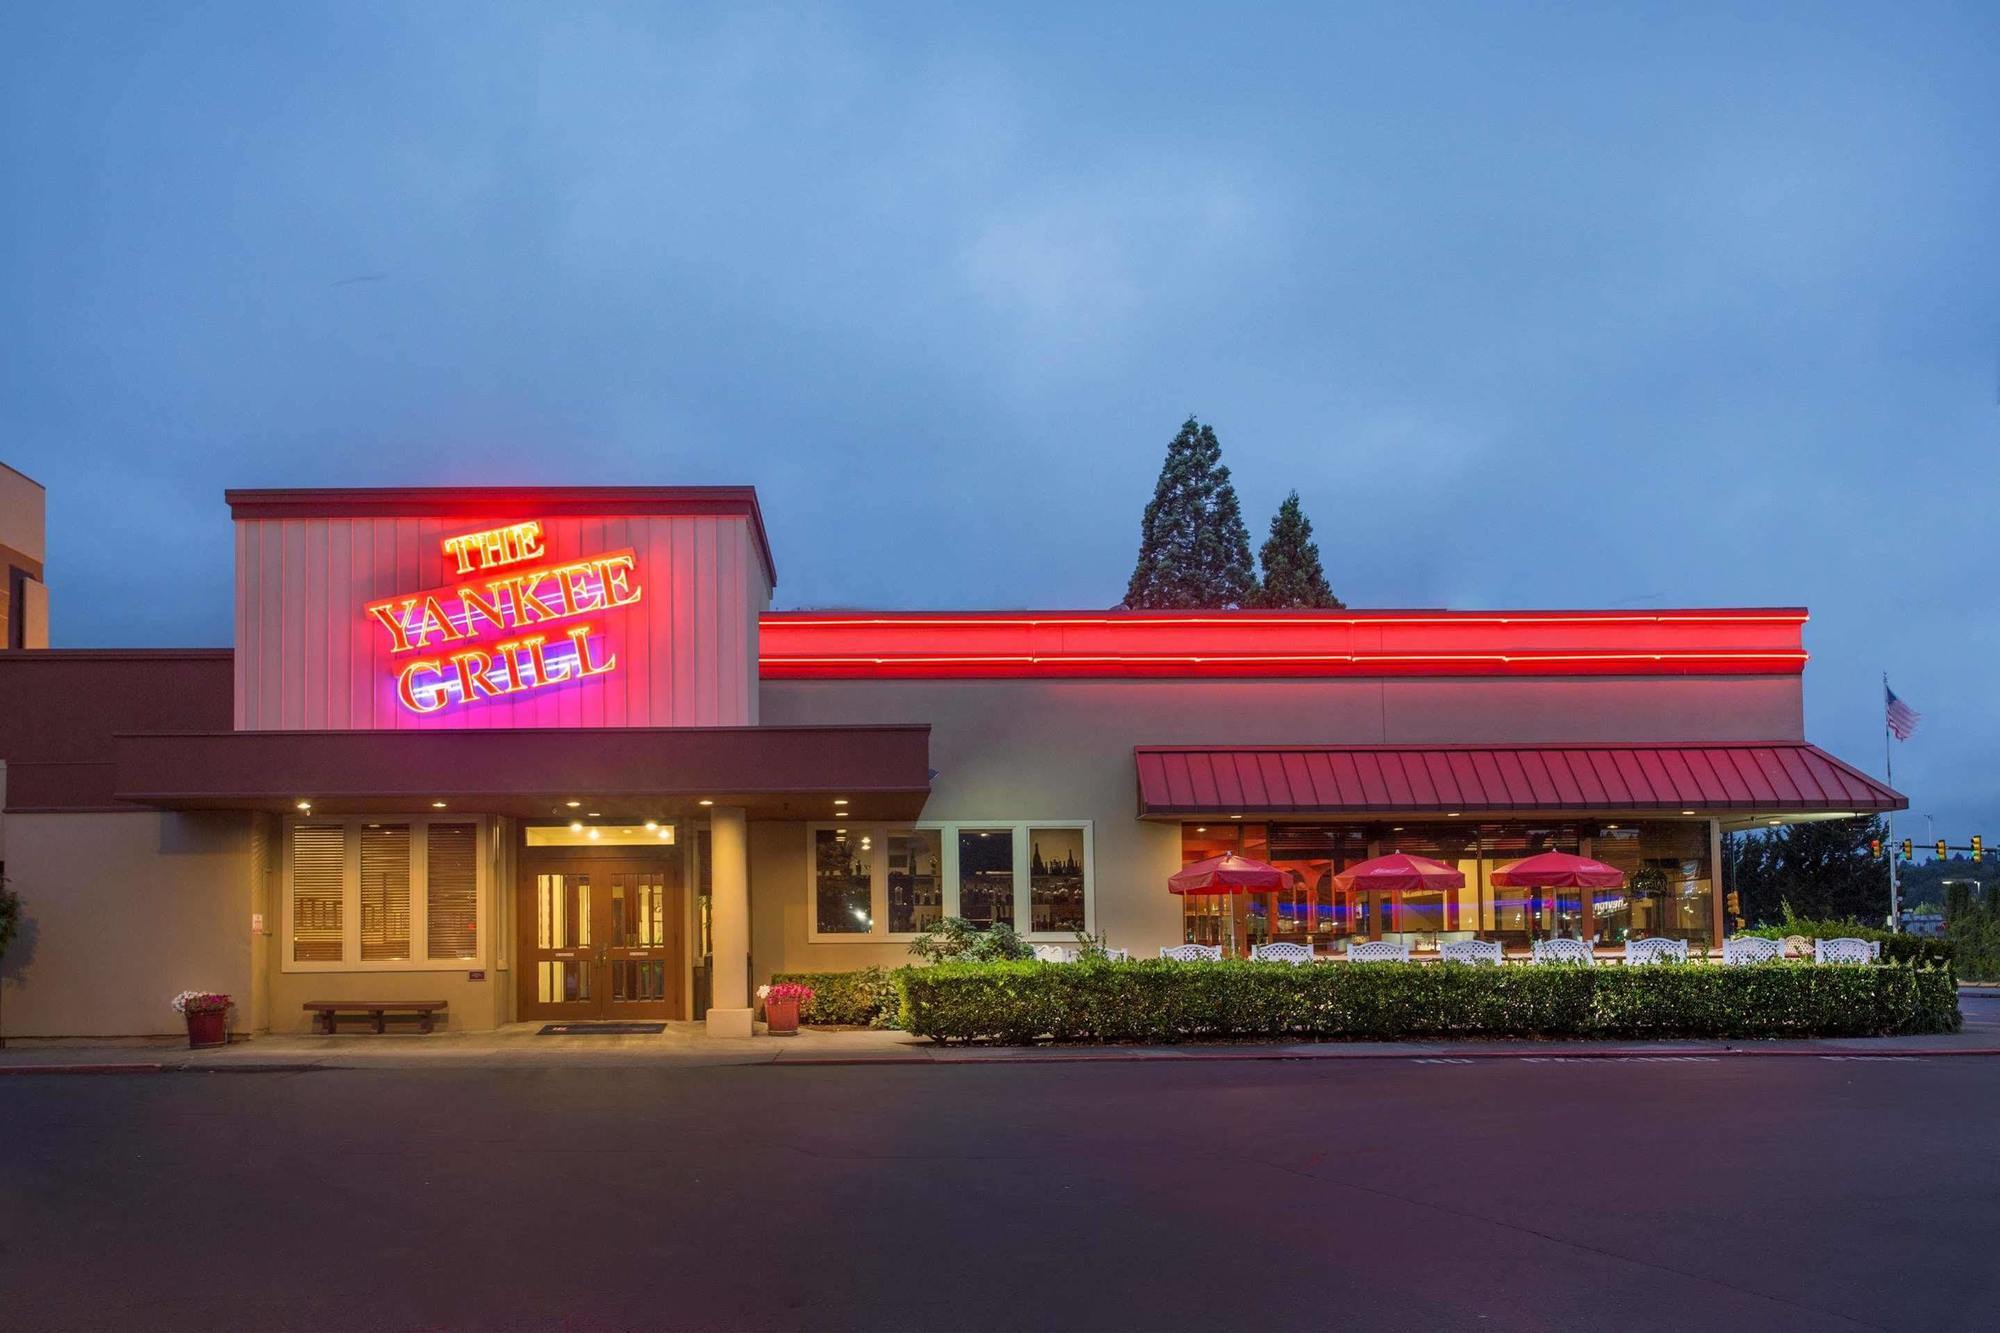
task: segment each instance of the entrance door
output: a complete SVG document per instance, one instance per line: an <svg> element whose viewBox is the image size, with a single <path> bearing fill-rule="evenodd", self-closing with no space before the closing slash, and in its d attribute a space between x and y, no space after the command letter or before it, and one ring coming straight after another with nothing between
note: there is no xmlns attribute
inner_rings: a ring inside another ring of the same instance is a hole
<svg viewBox="0 0 2000 1333"><path fill-rule="evenodd" d="M524 856L517 913L520 930L518 1000L521 1019L592 1020L684 1018L682 932L684 915L678 861L564 855L543 857Z"/></svg>

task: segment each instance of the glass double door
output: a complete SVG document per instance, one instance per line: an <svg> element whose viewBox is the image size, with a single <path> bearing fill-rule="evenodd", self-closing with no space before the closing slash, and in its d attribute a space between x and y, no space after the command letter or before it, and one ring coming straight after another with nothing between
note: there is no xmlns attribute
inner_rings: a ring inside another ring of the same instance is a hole
<svg viewBox="0 0 2000 1333"><path fill-rule="evenodd" d="M670 1019L685 1018L682 945L684 914L678 860L566 856L524 857L519 902L519 1018L569 1020Z"/></svg>

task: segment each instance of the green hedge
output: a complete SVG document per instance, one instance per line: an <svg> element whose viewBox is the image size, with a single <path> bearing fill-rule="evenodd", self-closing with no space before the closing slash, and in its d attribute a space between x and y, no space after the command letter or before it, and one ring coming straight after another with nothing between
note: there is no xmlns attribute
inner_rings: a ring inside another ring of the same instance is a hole
<svg viewBox="0 0 2000 1333"><path fill-rule="evenodd" d="M951 964L896 972L903 1028L937 1040L1155 1042L1224 1038L1699 1037L1859 1036L1956 1031L1960 1023L1954 979L1948 969L1777 963L1738 967L1701 964L1613 967L1319 964L1299 967L1243 962L1191 964L1145 961L1115 964Z"/></svg>
<svg viewBox="0 0 2000 1333"><path fill-rule="evenodd" d="M815 997L801 1008L800 1021L809 1025L894 1026L899 1006L899 997L892 973L880 967L869 967L858 970L837 972L781 972L773 975L772 983L791 982L813 987Z"/></svg>
<svg viewBox="0 0 2000 1333"><path fill-rule="evenodd" d="M1882 928L1861 925L1851 920L1819 920L1795 918L1788 921L1748 928L1738 933L1768 938L1781 939L1794 935L1815 939L1848 937L1882 942L1882 961L1925 965L1949 965L1954 961L1955 951L1952 944L1946 940L1891 932Z"/></svg>

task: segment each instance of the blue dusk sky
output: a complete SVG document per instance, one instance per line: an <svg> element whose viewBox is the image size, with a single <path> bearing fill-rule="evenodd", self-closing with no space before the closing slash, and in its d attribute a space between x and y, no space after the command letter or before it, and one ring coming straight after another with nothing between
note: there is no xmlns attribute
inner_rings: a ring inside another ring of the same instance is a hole
<svg viewBox="0 0 2000 1333"><path fill-rule="evenodd" d="M2000 610L1992 578L2000 543L2000 6L1981 4L1074 6L11 4L0 8L0 457L48 486L53 634L59 646L227 644L232 570L224 486L534 483L754 483L777 549L780 606L1108 607L1121 597L1164 446L1190 412L1217 429L1256 541L1288 488L1299 489L1338 593L1358 607L1809 605L1808 733L1824 747L1880 774L1883 670L1926 721L1896 756L1896 780L1951 838L2000 834Z"/></svg>

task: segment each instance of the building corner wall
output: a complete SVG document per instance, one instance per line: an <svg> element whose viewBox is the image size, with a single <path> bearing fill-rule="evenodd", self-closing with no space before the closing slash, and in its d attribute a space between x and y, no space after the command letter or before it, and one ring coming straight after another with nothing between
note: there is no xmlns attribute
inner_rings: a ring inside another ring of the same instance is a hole
<svg viewBox="0 0 2000 1333"><path fill-rule="evenodd" d="M236 999L231 1028L248 1032L259 1019L260 989L251 921L257 879L254 816L242 813L134 812L8 815L8 878L22 899L23 929L0 966L5 991L0 1016L9 1037L105 1037L173 1034L182 1027L169 1002L182 989L224 991Z"/></svg>

